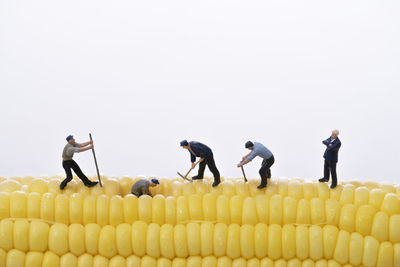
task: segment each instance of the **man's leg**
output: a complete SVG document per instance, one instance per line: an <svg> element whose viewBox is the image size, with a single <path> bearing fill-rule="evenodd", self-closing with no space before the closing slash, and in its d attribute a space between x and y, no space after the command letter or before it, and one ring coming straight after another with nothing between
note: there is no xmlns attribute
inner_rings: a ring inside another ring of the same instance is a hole
<svg viewBox="0 0 400 267"><path fill-rule="evenodd" d="M336 163L332 163L328 164L330 165L330 170L332 178L331 188L335 188L337 184L337 178L336 167Z"/></svg>
<svg viewBox="0 0 400 267"><path fill-rule="evenodd" d="M259 173L261 177L261 182L258 188L261 189L267 186L267 174L268 164L268 160L266 159L264 159L262 163L262 165L259 171Z"/></svg>
<svg viewBox="0 0 400 267"><path fill-rule="evenodd" d="M220 182L220 174L215 164L215 161L213 157L209 158L210 159L205 160L208 166L208 167L213 174L214 178L214 181L212 185L213 187L217 186Z"/></svg>
<svg viewBox="0 0 400 267"><path fill-rule="evenodd" d="M71 165L71 161L69 160L67 161L63 161L63 167L66 173L66 178L62 181L60 185L60 189L62 190L66 187L67 183L71 181L73 177L72 176Z"/></svg>
<svg viewBox="0 0 400 267"><path fill-rule="evenodd" d="M76 162L72 160L72 168L77 175L83 182L86 186L93 186L97 184L98 183L97 181L95 182L90 181L83 173L80 168Z"/></svg>
<svg viewBox="0 0 400 267"><path fill-rule="evenodd" d="M206 163L206 160L203 160L203 161L199 163L198 175L192 177L193 180L199 179L203 179Z"/></svg>
<svg viewBox="0 0 400 267"><path fill-rule="evenodd" d="M328 182L329 180L329 172L330 172L328 163L325 159L324 164L324 177L318 180L321 182Z"/></svg>
<svg viewBox="0 0 400 267"><path fill-rule="evenodd" d="M273 156L272 156L268 159L267 160L267 167L266 174L267 178L271 178L271 169L270 171L271 166L274 164L274 160L275 161Z"/></svg>

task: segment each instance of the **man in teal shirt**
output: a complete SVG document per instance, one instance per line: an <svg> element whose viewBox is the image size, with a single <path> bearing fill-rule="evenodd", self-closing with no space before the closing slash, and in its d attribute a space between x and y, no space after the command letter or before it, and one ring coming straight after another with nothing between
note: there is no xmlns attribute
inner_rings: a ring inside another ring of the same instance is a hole
<svg viewBox="0 0 400 267"><path fill-rule="evenodd" d="M246 148L252 151L251 152L243 157L242 162L236 165L238 166L236 167L240 167L248 163L253 160L256 156L260 156L263 159L259 173L261 177L261 184L257 187L260 189L265 188L267 185L267 179L271 177L271 173L270 169L271 167L274 163L274 157L271 151L263 145L261 143L255 142L253 142L249 141L245 143L245 148Z"/></svg>

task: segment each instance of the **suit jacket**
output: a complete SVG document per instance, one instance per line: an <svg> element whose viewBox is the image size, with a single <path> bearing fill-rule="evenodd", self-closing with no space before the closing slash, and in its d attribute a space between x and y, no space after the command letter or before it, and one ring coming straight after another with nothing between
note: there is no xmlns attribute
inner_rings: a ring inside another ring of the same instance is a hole
<svg viewBox="0 0 400 267"><path fill-rule="evenodd" d="M207 159L213 156L212 150L207 146L199 142L194 141L190 141L192 142L189 142L191 151L189 149L189 151L191 158L191 162L195 162L197 156L198 157ZM194 152L195 154L191 153Z"/></svg>
<svg viewBox="0 0 400 267"><path fill-rule="evenodd" d="M338 162L338 152L341 146L341 141L337 137L331 144L331 137L330 137L322 142L323 144L327 146L327 147L323 156L327 162L336 163Z"/></svg>

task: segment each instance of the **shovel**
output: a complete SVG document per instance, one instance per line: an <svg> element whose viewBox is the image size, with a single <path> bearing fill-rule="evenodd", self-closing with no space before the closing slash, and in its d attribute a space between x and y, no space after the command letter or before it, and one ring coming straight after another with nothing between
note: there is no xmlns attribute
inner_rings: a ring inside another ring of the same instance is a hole
<svg viewBox="0 0 400 267"><path fill-rule="evenodd" d="M177 172L178 175L184 179L190 182L193 182L193 180L188 178L187 177L189 173L190 173L192 169L194 169L194 168L200 161L200 160L196 162L193 168L191 168L189 170L184 177L181 173Z"/></svg>

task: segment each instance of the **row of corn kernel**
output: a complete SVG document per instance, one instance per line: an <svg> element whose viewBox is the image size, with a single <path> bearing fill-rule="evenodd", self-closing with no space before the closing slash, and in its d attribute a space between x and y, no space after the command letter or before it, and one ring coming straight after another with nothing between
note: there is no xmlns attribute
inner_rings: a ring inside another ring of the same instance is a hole
<svg viewBox="0 0 400 267"><path fill-rule="evenodd" d="M350 264L342 265L335 261L322 259L317 261L307 260L292 259L288 261L282 259L274 261L268 258L260 259L254 258L249 260L241 258L233 260L228 257L222 257L208 256L203 258L196 256L191 256L187 258L177 258L173 259L161 258L156 259L149 256L139 257L132 255L126 258L118 255L108 259L100 255L84 254L78 257L70 253L59 256L49 251L44 253L38 252L32 252L24 253L16 249L12 250L7 253L0 249L0 266L15 267L354 267ZM384 267L390 267L396 265L381 265L387 263L383 261L373 266ZM365 267L364 265L359 267Z"/></svg>
<svg viewBox="0 0 400 267"><path fill-rule="evenodd" d="M382 211L377 212L371 205L362 205L358 207L352 204L346 204L341 207L337 200L329 199L324 201L316 197L310 201L303 199L297 201L291 197L282 198L279 194L269 198L265 195L250 197L233 196L229 198L224 195L217 196L210 193L202 195L181 196L177 198L171 197L165 198L161 195L157 195L153 198L146 196L137 197L132 195L123 197L117 196L109 197L105 195L82 197L78 192L69 196L63 194L55 196L50 193L46 193L41 196L37 193L27 193L20 191L16 191L10 194L4 192L0 193L0 219L11 218L35 218L67 224L74 223L82 224L97 223L102 226L110 224L131 223L137 220L157 223L161 225L165 223L173 224L191 221L214 221L228 224L232 223L241 224L255 224L260 222L272 224L331 224L350 232L356 231L365 236L371 234L381 241L388 240L390 231L399 221L400 214L394 209L397 199L388 194L384 199L382 205Z"/></svg>
<svg viewBox="0 0 400 267"><path fill-rule="evenodd" d="M248 259L255 257L262 259L266 257L275 260L282 258L288 260L293 258L317 260L322 259L333 259L342 264L364 265L369 266L381 261L392 262L399 257L393 251L400 251L400 242L380 242L372 236L364 237L358 233L350 233L330 225L322 227L317 226L271 225L262 224L250 225L199 223L190 223L186 225L175 225L165 224L160 227L157 223L147 224L141 221L131 224L121 224L116 227L108 226L101 227L96 224L89 224L85 226L78 224L66 225L57 223L50 226L46 223L38 221L31 222L21 219L14 222L10 220L1 220L0 225L0 247L6 251L17 249L24 252L32 251L43 252L48 250L60 256L70 252L77 256L87 253L94 255L99 254L110 259L118 254L124 257L131 255L143 256L147 255L155 258L164 257L170 259L177 257L184 258L191 256L209 256L213 255L217 257L227 256L233 259L242 257ZM400 229L396 229L398 238L400 236Z"/></svg>
<svg viewBox="0 0 400 267"><path fill-rule="evenodd" d="M334 190L330 190L326 183L308 182L302 182L298 180L279 180L270 182L266 190L258 190L256 187L258 182L252 180L246 183L237 179L226 179L220 186L213 188L208 181L195 181L194 183L182 182L184 180L168 179L162 179L161 185L151 189L154 194L162 194L166 196L175 196L196 194L203 194L212 192L217 194L251 196L262 194L273 195L278 193L282 196L291 196L297 199L305 198L310 200L315 197L319 197L324 199L333 198L344 204L349 204L353 203L357 205L357 201L361 201L361 205L368 197L369 190L376 190L377 194L384 195L388 193L396 193L400 196L400 186L388 185L382 185L376 184L377 188L369 188L365 186L356 186L352 184L340 185ZM96 187L89 189L83 185L82 181L71 181L63 192L59 190L60 179L33 179L28 183L23 186L17 181L12 179L7 179L0 183L0 192L10 192L21 190L28 192L37 192L41 194L48 192L56 194L63 193L70 194L78 192L84 194L93 194L95 195L104 194L112 196L118 194L123 196L129 193L134 182L142 177L132 178L128 177L124 177L119 179L106 179L104 182L104 188ZM346 195L342 196L342 191Z"/></svg>

